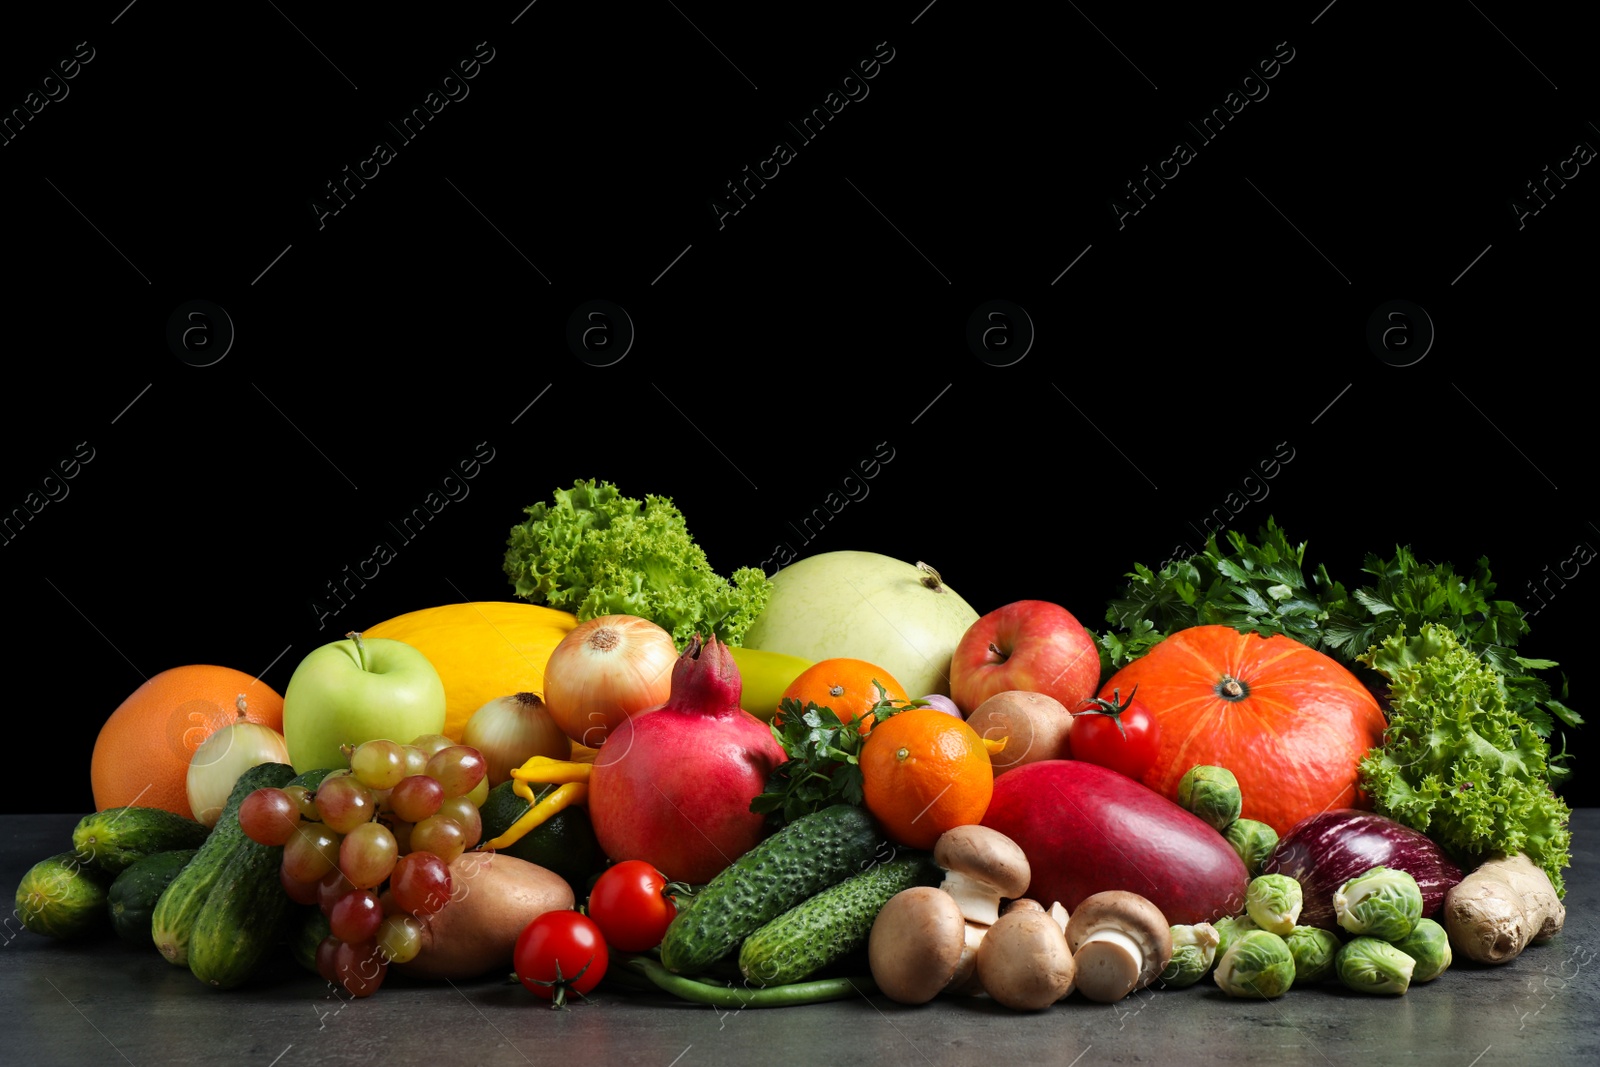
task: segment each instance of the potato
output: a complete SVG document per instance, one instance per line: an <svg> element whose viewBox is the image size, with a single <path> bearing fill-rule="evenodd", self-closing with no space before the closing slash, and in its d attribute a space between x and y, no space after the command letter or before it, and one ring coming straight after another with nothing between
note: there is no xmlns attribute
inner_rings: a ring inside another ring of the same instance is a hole
<svg viewBox="0 0 1600 1067"><path fill-rule="evenodd" d="M574 908L575 900L571 887L561 876L536 864L502 853L468 851L449 864L452 879L451 900L423 922L423 948L411 962L394 965L399 973L415 978L461 980L475 978L496 971L511 973L515 943L529 922L544 912Z"/></svg>
<svg viewBox="0 0 1600 1067"><path fill-rule="evenodd" d="M990 754L995 775L1030 763L1063 758L1074 720L1070 711L1054 698L1046 694L1032 691L1011 690L993 694L973 710L966 722L985 740L1008 739L1001 753Z"/></svg>

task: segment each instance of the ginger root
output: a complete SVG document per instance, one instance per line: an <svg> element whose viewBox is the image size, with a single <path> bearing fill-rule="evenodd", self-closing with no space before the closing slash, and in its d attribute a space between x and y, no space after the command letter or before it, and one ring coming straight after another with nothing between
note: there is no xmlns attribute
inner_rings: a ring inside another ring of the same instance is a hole
<svg viewBox="0 0 1600 1067"><path fill-rule="evenodd" d="M1546 942L1561 931L1566 912L1547 875L1523 853L1512 856L1494 855L1449 890L1444 898L1442 920L1453 950L1474 961L1499 964L1518 956L1528 944Z"/></svg>

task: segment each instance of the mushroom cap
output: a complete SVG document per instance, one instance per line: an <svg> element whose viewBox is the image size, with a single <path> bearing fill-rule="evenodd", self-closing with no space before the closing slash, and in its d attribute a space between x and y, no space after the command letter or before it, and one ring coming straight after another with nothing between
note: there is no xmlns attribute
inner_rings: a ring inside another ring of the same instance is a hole
<svg viewBox="0 0 1600 1067"><path fill-rule="evenodd" d="M1077 967L1060 927L1045 912L1022 909L1003 914L987 931L977 950L977 976L988 995L998 1003L1016 1010L1042 1010L1068 995L1073 988Z"/></svg>
<svg viewBox="0 0 1600 1067"><path fill-rule="evenodd" d="M1089 956L1078 959L1080 969L1079 990L1092 999L1100 999L1091 991L1103 989L1114 1000L1148 984L1166 968L1173 952L1170 926L1160 909L1145 897L1128 891L1114 890L1093 894L1085 898L1072 913L1066 929L1066 939L1075 957L1079 957L1086 944L1097 934L1109 932L1125 936L1137 946L1140 956L1136 962L1130 955L1126 965L1115 958L1127 953L1114 937L1095 941ZM1137 963L1132 978L1133 984L1120 992L1113 992L1121 983L1125 968Z"/></svg>
<svg viewBox="0 0 1600 1067"><path fill-rule="evenodd" d="M1013 911L1024 910L1044 912L1046 910L1042 904L1034 899L1023 897L1018 897L1007 902L1001 910L1001 915Z"/></svg>
<svg viewBox="0 0 1600 1067"><path fill-rule="evenodd" d="M868 937L868 956L871 973L882 994L903 1004L925 1004L939 994L957 973L966 943L966 921L953 897L931 886L917 886L899 892L879 911Z"/></svg>
<svg viewBox="0 0 1600 1067"><path fill-rule="evenodd" d="M1031 880L1031 870L1026 854L1018 844L1002 832L977 824L952 827L943 833L934 845L933 856L937 865L944 870L958 873L993 887L1001 898L1019 898L1025 893Z"/></svg>

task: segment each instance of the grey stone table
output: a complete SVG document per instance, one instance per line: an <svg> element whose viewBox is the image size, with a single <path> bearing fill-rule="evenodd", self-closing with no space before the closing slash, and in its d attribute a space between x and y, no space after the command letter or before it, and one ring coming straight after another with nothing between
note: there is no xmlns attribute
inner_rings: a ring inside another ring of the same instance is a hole
<svg viewBox="0 0 1600 1067"><path fill-rule="evenodd" d="M1360 996L1332 987L1299 989L1271 1002L1229 1000L1208 981L1184 991L1145 992L1114 1006L1095 1005L1074 997L1041 1014L1016 1014L983 999L950 1000L912 1009L875 997L810 1006L730 1012L649 996L599 992L567 1011L557 1011L495 978L468 983L426 984L391 978L373 997L349 1002L288 961L240 990L215 992L149 950L105 940L79 945L56 942L6 925L0 952L0 1066L226 1064L230 1067L303 1067L326 1064L555 1065L585 1067L894 1063L983 1065L1214 1064L1310 1064L1326 1067L1432 1064L1467 1066L1600 1064L1600 809L1585 809L1572 820L1579 850L1568 876L1568 920L1561 936L1496 969L1458 964L1439 979L1399 997ZM32 862L68 848L75 816L1 816L0 884L13 889Z"/></svg>

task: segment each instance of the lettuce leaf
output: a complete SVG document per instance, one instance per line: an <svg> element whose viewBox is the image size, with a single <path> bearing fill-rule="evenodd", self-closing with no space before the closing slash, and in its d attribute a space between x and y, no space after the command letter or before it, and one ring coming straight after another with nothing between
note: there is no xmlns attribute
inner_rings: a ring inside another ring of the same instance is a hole
<svg viewBox="0 0 1600 1067"><path fill-rule="evenodd" d="M648 495L642 500L623 496L611 482L578 479L570 489L554 491L554 503L539 502L524 509L528 519L511 530L503 567L518 597L575 614L580 621L607 614L627 614L649 619L670 632L680 652L695 634L736 646L770 598L771 583L759 568L736 569L728 580L714 572L703 549L692 539L683 514L667 496Z"/></svg>
<svg viewBox="0 0 1600 1067"><path fill-rule="evenodd" d="M1466 864L1475 864L1491 854L1524 852L1548 874L1559 895L1565 893L1561 871L1570 864L1570 808L1550 790L1549 749L1532 723L1511 708L1504 676L1464 645L1449 626L1428 623L1410 636L1398 631L1370 648L1358 659L1383 675L1390 684L1389 723L1382 745L1369 751L1359 766L1363 785L1381 814L1426 833Z"/></svg>

